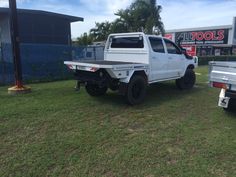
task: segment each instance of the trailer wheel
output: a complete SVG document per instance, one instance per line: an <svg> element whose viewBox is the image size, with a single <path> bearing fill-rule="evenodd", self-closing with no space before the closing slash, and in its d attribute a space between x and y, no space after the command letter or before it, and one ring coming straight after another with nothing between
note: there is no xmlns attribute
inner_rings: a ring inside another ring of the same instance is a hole
<svg viewBox="0 0 236 177"><path fill-rule="evenodd" d="M195 84L196 80L196 76L194 70L190 69L187 69L185 75L181 78L176 80L176 86L180 89L189 89L193 88L193 87Z"/></svg>
<svg viewBox="0 0 236 177"><path fill-rule="evenodd" d="M85 87L87 92L90 96L96 97L97 96L101 96L105 94L106 94L108 88L105 86L100 86L96 84L87 83Z"/></svg>
<svg viewBox="0 0 236 177"><path fill-rule="evenodd" d="M235 98L231 98L229 101L228 107L227 108L223 108L225 111L230 112L236 111L235 109L236 105L236 99Z"/></svg>
<svg viewBox="0 0 236 177"><path fill-rule="evenodd" d="M129 84L128 85L126 93L126 99L128 103L128 104L133 105L141 104L144 100L146 96L147 81L146 81L144 77L139 75L136 75L132 77Z"/></svg>

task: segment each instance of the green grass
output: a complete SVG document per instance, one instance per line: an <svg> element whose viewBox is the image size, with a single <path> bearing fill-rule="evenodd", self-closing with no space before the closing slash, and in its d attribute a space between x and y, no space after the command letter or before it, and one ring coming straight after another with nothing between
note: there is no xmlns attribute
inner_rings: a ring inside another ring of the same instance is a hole
<svg viewBox="0 0 236 177"><path fill-rule="evenodd" d="M190 177L210 176L215 177L236 176L236 115L227 113L217 106L219 90L207 86L207 67L199 67L196 72L200 73L196 87L189 91L179 91L175 86L174 82L170 82L153 85L149 88L147 99L143 105L132 107L125 105L123 99L115 93L109 92L106 96L99 98L93 98L87 95L83 88L79 94L73 90L74 81L66 81L31 85L33 90L32 94L13 96L7 95L7 87L0 87L0 176L24 177L40 176L90 176L119 177L134 176L153 177L158 176L169 177L173 176Z"/></svg>

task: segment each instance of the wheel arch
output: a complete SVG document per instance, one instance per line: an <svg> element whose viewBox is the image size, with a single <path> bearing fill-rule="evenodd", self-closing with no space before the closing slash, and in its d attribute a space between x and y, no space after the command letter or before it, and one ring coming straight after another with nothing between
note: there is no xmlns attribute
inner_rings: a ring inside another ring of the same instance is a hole
<svg viewBox="0 0 236 177"><path fill-rule="evenodd" d="M148 77L145 71L143 70L139 71L135 71L132 76L131 78L136 75L137 75L141 76L145 78L146 82L148 82Z"/></svg>
<svg viewBox="0 0 236 177"><path fill-rule="evenodd" d="M127 83L129 83L132 77L136 75L140 75L140 76L144 77L148 84L148 78L147 71L143 70L139 70L135 71L131 71L129 75L130 76L124 79L121 79L120 82Z"/></svg>
<svg viewBox="0 0 236 177"><path fill-rule="evenodd" d="M195 66L192 64L191 64L187 66L187 69L195 69Z"/></svg>

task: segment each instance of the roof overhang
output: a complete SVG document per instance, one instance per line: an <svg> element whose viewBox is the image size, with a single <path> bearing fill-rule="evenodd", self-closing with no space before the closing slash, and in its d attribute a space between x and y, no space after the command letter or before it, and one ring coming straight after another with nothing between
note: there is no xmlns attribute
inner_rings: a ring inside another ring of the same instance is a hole
<svg viewBox="0 0 236 177"><path fill-rule="evenodd" d="M219 26L212 26L206 27L190 28L180 29L166 30L166 33L172 33L181 32L196 31L209 30L213 30L218 29L216 30L221 29L231 29L234 27L231 25L223 25Z"/></svg>
<svg viewBox="0 0 236 177"><path fill-rule="evenodd" d="M48 16L52 16L65 19L69 21L70 22L74 22L83 21L85 20L81 17L78 17L74 16L61 14L52 12L45 11L39 10L22 9L17 9L18 13L31 14L36 14ZM0 8L0 15L3 14L7 14L5 15L9 14L9 8Z"/></svg>

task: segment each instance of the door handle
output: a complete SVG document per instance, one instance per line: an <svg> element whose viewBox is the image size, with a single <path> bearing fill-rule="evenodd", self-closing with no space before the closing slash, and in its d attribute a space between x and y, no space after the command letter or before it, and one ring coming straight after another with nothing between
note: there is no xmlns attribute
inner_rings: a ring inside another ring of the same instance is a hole
<svg viewBox="0 0 236 177"><path fill-rule="evenodd" d="M168 57L168 59L172 59L172 57Z"/></svg>

